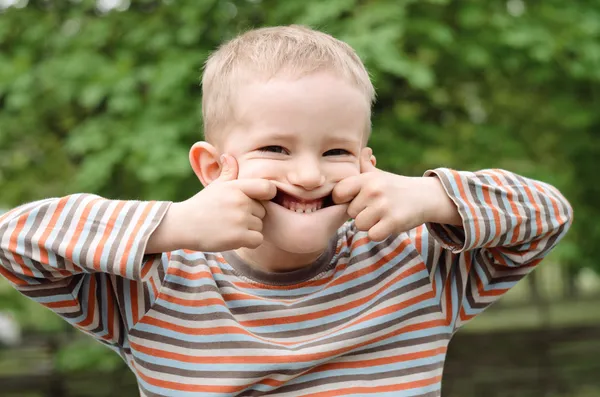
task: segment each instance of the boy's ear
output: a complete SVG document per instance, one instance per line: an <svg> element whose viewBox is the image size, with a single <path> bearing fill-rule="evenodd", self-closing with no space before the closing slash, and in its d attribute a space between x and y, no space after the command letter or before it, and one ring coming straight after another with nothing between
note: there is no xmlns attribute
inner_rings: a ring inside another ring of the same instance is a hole
<svg viewBox="0 0 600 397"><path fill-rule="evenodd" d="M189 161L194 172L203 185L205 187L218 178L221 172L221 166L217 149L212 145L206 142L202 141L200 142L196 142L191 148L189 152Z"/></svg>

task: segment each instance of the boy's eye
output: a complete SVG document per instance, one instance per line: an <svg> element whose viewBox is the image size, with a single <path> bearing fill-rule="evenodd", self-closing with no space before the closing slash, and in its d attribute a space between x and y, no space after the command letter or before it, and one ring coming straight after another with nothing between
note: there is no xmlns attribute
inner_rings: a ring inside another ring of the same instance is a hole
<svg viewBox="0 0 600 397"><path fill-rule="evenodd" d="M343 149L331 149L333 150L329 150L324 153L324 156L339 156L351 154L347 150Z"/></svg>
<svg viewBox="0 0 600 397"><path fill-rule="evenodd" d="M266 146L259 149L259 151L263 152L278 153L285 154L289 154L287 150L281 146L276 145L272 145L270 146Z"/></svg>

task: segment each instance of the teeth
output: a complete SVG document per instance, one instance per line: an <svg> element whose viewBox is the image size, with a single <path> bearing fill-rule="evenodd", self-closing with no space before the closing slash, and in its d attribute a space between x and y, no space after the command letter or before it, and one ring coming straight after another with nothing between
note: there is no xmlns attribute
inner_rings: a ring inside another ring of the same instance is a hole
<svg viewBox="0 0 600 397"><path fill-rule="evenodd" d="M304 213L309 214L317 211L323 208L323 200L314 201L309 203L301 203L289 198L285 198L282 203L283 206L289 210L298 213Z"/></svg>

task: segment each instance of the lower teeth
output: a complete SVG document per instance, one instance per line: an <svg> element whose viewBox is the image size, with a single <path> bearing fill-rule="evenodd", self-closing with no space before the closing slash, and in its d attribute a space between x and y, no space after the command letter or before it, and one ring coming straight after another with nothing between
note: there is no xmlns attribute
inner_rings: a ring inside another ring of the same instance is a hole
<svg viewBox="0 0 600 397"><path fill-rule="evenodd" d="M298 213L311 213L317 211L317 209L297 209L291 211ZM291 210L292 209L288 208L289 209Z"/></svg>

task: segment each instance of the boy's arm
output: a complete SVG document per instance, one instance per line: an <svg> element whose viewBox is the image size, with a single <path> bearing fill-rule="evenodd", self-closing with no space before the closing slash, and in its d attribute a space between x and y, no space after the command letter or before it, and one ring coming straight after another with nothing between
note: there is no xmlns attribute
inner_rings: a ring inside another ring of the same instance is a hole
<svg viewBox="0 0 600 397"><path fill-rule="evenodd" d="M484 170L477 172L459 172L447 169L427 171L426 176L437 177L460 215L462 226L439 223L428 223L423 227L416 228L411 233L428 266L434 287L444 310L456 329L472 318L500 297L533 269L565 235L572 221L572 209L567 200L553 187L545 183L525 178L503 170Z"/></svg>
<svg viewBox="0 0 600 397"><path fill-rule="evenodd" d="M108 200L94 195L80 194L57 199L49 199L27 204L12 210L0 217L0 273L20 292L54 311L71 323L84 331L109 344L118 345L122 342L122 327L131 328L144 314L157 296L165 272L166 260L161 254L144 255L146 243L168 209L170 203ZM124 311L124 318L120 317L116 304L136 309Z"/></svg>

